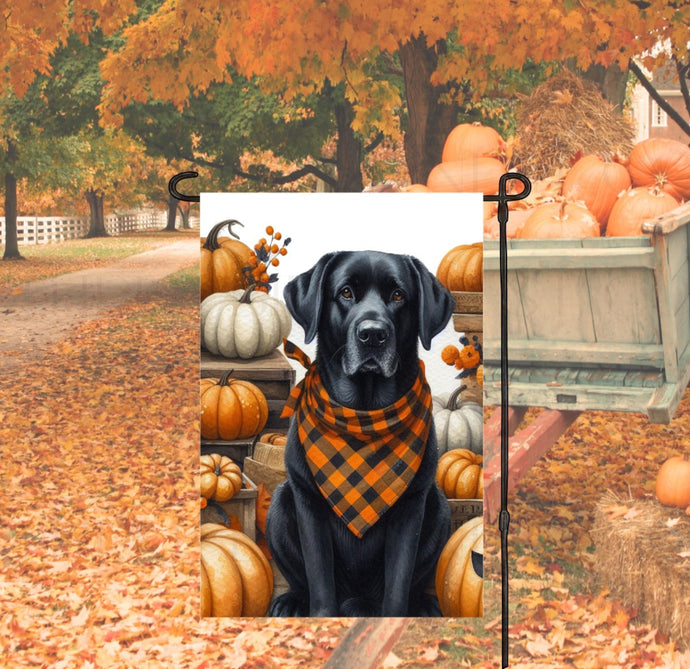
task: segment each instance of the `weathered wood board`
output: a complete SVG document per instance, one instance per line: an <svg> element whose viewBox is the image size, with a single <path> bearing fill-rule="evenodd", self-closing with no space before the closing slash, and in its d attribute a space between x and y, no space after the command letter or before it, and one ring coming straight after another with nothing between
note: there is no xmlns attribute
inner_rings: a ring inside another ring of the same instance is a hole
<svg viewBox="0 0 690 669"><path fill-rule="evenodd" d="M508 240L508 355L510 374L510 404L517 406L542 406L554 409L577 410L597 409L645 412L652 422L669 423L690 377L690 202L646 224L650 234L636 237L602 238L579 240ZM489 404L500 404L500 290L498 241L484 241L484 319L485 401Z"/></svg>

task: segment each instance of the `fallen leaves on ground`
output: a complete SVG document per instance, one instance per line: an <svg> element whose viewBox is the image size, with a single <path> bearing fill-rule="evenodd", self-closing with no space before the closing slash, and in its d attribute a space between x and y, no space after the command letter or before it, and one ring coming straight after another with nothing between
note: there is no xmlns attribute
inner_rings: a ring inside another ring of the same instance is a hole
<svg viewBox="0 0 690 669"><path fill-rule="evenodd" d="M186 292L186 300L175 298L125 306L79 328L72 337L56 345L42 364L22 367L0 379L0 479L5 483L0 507L3 519L0 577L0 646L6 667L74 667L279 667L320 666L335 646L347 621L244 620L199 619L198 382L198 306L195 293Z"/></svg>
<svg viewBox="0 0 690 669"><path fill-rule="evenodd" d="M24 366L0 378L0 478L4 483L0 586L0 644L7 666L18 667L243 667L321 667L348 627L349 620L199 619L198 464L198 306L194 293L186 292L186 299L166 298L125 306L79 328L72 337L56 345L42 363ZM590 530L595 504L607 488L639 496L652 495L655 473L665 458L690 444L690 399L687 392L670 426L650 425L643 415L584 413L543 459L533 467L510 498L511 667L687 667L689 656L676 650L672 639L636 623L635 613L593 580ZM500 599L499 536L495 525L486 528L485 617L477 620L415 619L385 662L397 667L497 667L500 656Z"/></svg>

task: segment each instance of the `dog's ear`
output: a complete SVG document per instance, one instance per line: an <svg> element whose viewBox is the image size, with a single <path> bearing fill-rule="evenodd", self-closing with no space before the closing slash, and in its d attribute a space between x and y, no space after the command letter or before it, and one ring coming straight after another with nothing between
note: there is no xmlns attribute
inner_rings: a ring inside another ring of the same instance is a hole
<svg viewBox="0 0 690 669"><path fill-rule="evenodd" d="M286 304L293 317L305 331L305 343L311 342L317 334L323 300L322 293L326 276L330 265L337 253L331 253L325 255L309 270L299 275L286 284L283 294Z"/></svg>
<svg viewBox="0 0 690 669"><path fill-rule="evenodd" d="M422 262L413 257L409 257L410 264L413 276L416 280L418 288L419 304L419 338L424 348L429 351L432 338L443 330L450 319L453 309L454 301L450 293L426 267Z"/></svg>

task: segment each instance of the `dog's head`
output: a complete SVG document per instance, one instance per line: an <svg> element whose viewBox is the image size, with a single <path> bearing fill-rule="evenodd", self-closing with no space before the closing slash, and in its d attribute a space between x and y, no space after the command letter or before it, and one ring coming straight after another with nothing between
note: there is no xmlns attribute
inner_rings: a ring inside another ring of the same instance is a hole
<svg viewBox="0 0 690 669"><path fill-rule="evenodd" d="M338 252L325 255L309 270L289 282L283 291L286 303L294 319L303 327L307 344L318 335L319 354L338 360L347 378L363 373L374 373L386 378L393 376L401 364L411 363L417 356L417 338L429 350L432 338L444 328L451 315L453 302L451 295L419 260L410 256L371 251L359 252Z"/></svg>

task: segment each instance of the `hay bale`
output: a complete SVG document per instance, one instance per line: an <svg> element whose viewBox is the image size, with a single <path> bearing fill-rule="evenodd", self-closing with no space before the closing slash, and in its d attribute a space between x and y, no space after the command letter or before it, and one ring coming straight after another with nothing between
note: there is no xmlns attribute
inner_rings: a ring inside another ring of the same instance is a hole
<svg viewBox="0 0 690 669"><path fill-rule="evenodd" d="M681 649L690 647L690 592L687 587L690 582L690 557L681 557L690 550L690 518L681 510L662 506L655 500L626 500L608 491L596 506L594 526L591 531L594 536L596 568L603 584L628 605L637 609L640 620L668 634Z"/></svg>
<svg viewBox="0 0 690 669"><path fill-rule="evenodd" d="M627 156L632 148L634 133L632 125L605 100L596 85L583 80L568 70L564 70L536 88L528 98L519 105L517 116L517 134L514 154L519 170L533 180L542 179L553 174L560 168L569 168L573 159L578 155L596 154L605 159L609 159L616 155Z"/></svg>

